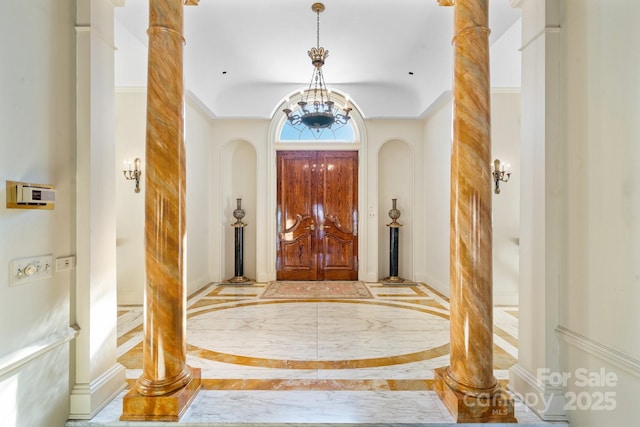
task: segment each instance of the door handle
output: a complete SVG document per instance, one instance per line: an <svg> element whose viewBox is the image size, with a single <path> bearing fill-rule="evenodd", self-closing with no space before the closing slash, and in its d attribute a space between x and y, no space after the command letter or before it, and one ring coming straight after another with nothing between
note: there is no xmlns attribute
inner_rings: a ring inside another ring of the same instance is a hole
<svg viewBox="0 0 640 427"><path fill-rule="evenodd" d="M358 216L357 212L354 212L353 219L353 236L357 236L358 234Z"/></svg>
<svg viewBox="0 0 640 427"><path fill-rule="evenodd" d="M315 229L315 225L313 224L312 224L308 227L305 228L308 229L312 231L316 230Z"/></svg>
<svg viewBox="0 0 640 427"><path fill-rule="evenodd" d="M326 229L331 228L331 226L321 225L320 226L320 230L322 230Z"/></svg>

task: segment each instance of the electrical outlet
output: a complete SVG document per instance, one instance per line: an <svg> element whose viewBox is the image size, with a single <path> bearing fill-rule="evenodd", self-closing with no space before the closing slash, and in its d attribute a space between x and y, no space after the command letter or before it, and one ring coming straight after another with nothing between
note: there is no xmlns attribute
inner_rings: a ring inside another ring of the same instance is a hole
<svg viewBox="0 0 640 427"><path fill-rule="evenodd" d="M56 259L56 272L57 272L74 269L75 265L75 257L73 256L69 256L67 257L60 257Z"/></svg>
<svg viewBox="0 0 640 427"><path fill-rule="evenodd" d="M17 286L24 283L52 277L53 268L52 263L53 259L52 255L45 255L41 256L38 256L15 259L10 261L10 275L9 286Z"/></svg>

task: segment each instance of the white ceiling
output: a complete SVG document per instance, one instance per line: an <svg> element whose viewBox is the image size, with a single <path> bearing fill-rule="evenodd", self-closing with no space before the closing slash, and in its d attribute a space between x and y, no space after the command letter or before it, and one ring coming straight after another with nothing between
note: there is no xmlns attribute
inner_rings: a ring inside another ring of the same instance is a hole
<svg viewBox="0 0 640 427"><path fill-rule="evenodd" d="M331 51L323 69L328 87L347 95L367 118L413 118L421 116L440 95L451 89L452 69L452 33L453 7L439 7L436 0L323 0L327 10L320 14L320 45ZM284 97L308 86L313 68L306 52L316 45L316 15L311 9L312 0L201 0L198 6L185 7L185 42L184 63L186 88L217 118L270 118ZM146 86L146 51L148 19L148 0L126 0L125 6L116 8L116 86ZM491 0L490 7L492 87L518 87L520 80L520 10L511 7L510 0Z"/></svg>

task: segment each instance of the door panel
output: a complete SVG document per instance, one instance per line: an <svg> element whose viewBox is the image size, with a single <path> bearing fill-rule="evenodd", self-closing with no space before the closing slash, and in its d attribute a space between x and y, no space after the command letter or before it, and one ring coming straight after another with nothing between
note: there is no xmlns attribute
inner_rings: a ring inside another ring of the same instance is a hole
<svg viewBox="0 0 640 427"><path fill-rule="evenodd" d="M322 243L322 249L319 254L319 268L325 280L357 280L357 152L319 152L318 157L321 168L318 174L319 185L318 198L318 220L321 225L319 232Z"/></svg>
<svg viewBox="0 0 640 427"><path fill-rule="evenodd" d="M277 280L357 280L357 259L358 255L357 238L357 177L358 163L357 152L278 152L278 184L277 195L278 199Z"/></svg>
<svg viewBox="0 0 640 427"><path fill-rule="evenodd" d="M278 181L277 195L278 199L277 274L277 280L317 280L317 253L315 235L316 216L314 202L317 192L316 176L313 170L315 166L315 156L309 152L286 152L278 154Z"/></svg>

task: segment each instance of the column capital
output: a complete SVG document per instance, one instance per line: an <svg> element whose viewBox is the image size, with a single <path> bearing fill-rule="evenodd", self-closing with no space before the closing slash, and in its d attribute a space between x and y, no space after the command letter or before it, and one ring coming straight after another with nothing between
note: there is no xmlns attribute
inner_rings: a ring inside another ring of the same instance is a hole
<svg viewBox="0 0 640 427"><path fill-rule="evenodd" d="M441 6L454 6L455 4L455 0L437 0L438 4Z"/></svg>
<svg viewBox="0 0 640 427"><path fill-rule="evenodd" d="M184 5L189 6L197 6L199 4L199 0L184 0Z"/></svg>

